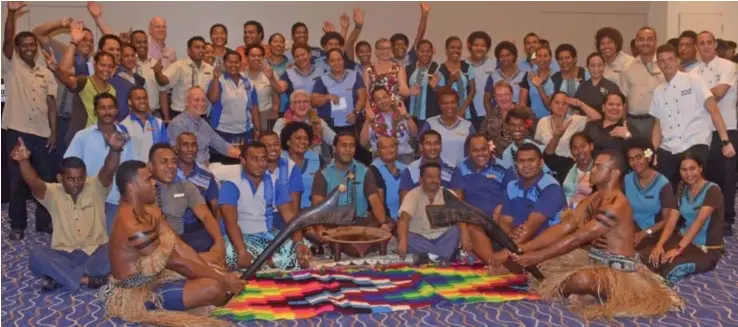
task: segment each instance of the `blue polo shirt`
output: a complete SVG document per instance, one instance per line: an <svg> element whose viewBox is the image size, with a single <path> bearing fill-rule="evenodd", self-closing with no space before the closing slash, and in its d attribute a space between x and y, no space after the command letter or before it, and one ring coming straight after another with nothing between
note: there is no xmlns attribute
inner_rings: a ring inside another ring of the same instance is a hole
<svg viewBox="0 0 738 327"><path fill-rule="evenodd" d="M327 57L324 53L318 58L313 59L313 65L327 72L331 71L330 67L327 61ZM353 70L356 66L356 63L348 57L346 53L342 52L343 57L344 61L344 69L349 69Z"/></svg>
<svg viewBox="0 0 738 327"><path fill-rule="evenodd" d="M272 63L271 61L267 60L271 66L276 76L281 77L285 72L290 63L290 61L286 55L281 57L280 61L276 63ZM280 93L280 113L284 112L289 102L289 98L286 92Z"/></svg>
<svg viewBox="0 0 738 327"><path fill-rule="evenodd" d="M377 184L378 188L383 189L385 198L385 207L388 213L393 219L397 220L399 216L399 208L400 204L399 195L400 180L403 173L407 167L402 163L398 161L395 162L397 173L393 175L384 162L379 157L371 163L371 168L377 178Z"/></svg>
<svg viewBox="0 0 738 327"><path fill-rule="evenodd" d="M280 80L287 83L287 88L284 93L286 93L288 97L296 90L302 90L310 94L312 93L315 79L326 73L325 69L319 68L313 65L308 73L309 74L304 74L296 67L291 67L286 69Z"/></svg>
<svg viewBox="0 0 738 327"><path fill-rule="evenodd" d="M243 234L256 234L264 232L269 232L271 229L269 218L272 214L270 209L290 202L291 199L287 189L283 187L276 187L272 182L271 177L265 174L258 185L254 185L247 177L245 171L242 170L238 177L222 181L219 197L219 205L230 205L237 208L238 216L238 224Z"/></svg>
<svg viewBox="0 0 738 327"><path fill-rule="evenodd" d="M527 73L528 72L534 71L538 70L538 66L532 61L527 58L523 58L518 64L518 68L522 71ZM552 74L559 71L560 69L557 62L553 57L550 64L551 74L552 72Z"/></svg>
<svg viewBox="0 0 738 327"><path fill-rule="evenodd" d="M512 88L513 92L513 102L518 103L520 102L520 83L527 77L527 73L521 70L519 70L511 76L505 76L501 69L497 68L487 79L484 91L489 93L494 94L494 84L502 80L504 80L508 82Z"/></svg>
<svg viewBox="0 0 738 327"><path fill-rule="evenodd" d="M451 82L451 73L445 64L441 64L439 71L440 75L442 75L448 86L449 86L459 94L459 109L461 107L468 97L468 95L471 91L470 81L475 79L475 71L473 67L466 62L462 61L459 73L459 76L455 82ZM472 112L476 113L475 104L473 100L467 108L463 108L466 119L472 119Z"/></svg>
<svg viewBox="0 0 738 327"><path fill-rule="evenodd" d="M536 235L547 227L554 225L560 222L560 212L566 208L566 199L562 188L558 182L550 175L542 173L531 187L525 188L521 179L516 179L507 184L506 189L506 196L503 202L502 215L513 217L513 226L518 226L522 224L527 220L529 215L534 212L540 213L547 217L547 220L536 233Z"/></svg>
<svg viewBox="0 0 738 327"><path fill-rule="evenodd" d="M475 134L475 129L471 121L460 118L453 124L448 126L444 123L440 115L426 120L425 124L421 127L418 133L419 137L427 130L431 129L436 131L441 134L442 146L442 158L455 166L465 158L466 154L465 143L468 136Z"/></svg>
<svg viewBox="0 0 738 327"><path fill-rule="evenodd" d="M303 188L302 191L299 208L304 209L310 207L312 204L311 200L313 180L315 175L321 168L321 164L320 159L314 151L307 151L305 154L302 165L294 167L299 169L300 176ZM288 153L285 151L282 152L282 158L289 159Z"/></svg>
<svg viewBox="0 0 738 327"><path fill-rule="evenodd" d="M411 48L406 54L404 58L400 59L396 58L393 58L393 61L404 66L412 65L416 63L418 59L417 56L417 52L415 48Z"/></svg>
<svg viewBox="0 0 738 327"><path fill-rule="evenodd" d="M503 182L505 175L505 168L495 162L494 158L484 167L477 173L478 168L471 158L467 158L457 166L453 174L450 184L450 189L463 190L465 201L483 211L491 217L495 208L502 203L506 196Z"/></svg>
<svg viewBox="0 0 738 327"><path fill-rule="evenodd" d="M524 78L520 84L520 88L528 90L529 92L528 98L529 106L533 111L536 115L537 119L541 119L542 118L551 115L550 110L546 104L545 105L543 101L537 88L533 84L529 78L526 73L526 78ZM550 97L555 91L554 83L550 75L543 83L543 88L546 95Z"/></svg>
<svg viewBox="0 0 738 327"><path fill-rule="evenodd" d="M350 126L345 117L354 110L358 99L359 90L365 88L363 80L358 73L350 69L344 71L343 76L339 79L329 72L317 78L313 87L312 93L325 95L330 94L334 94L340 98L346 104L342 108L336 107L331 101L327 101L324 105L316 108L320 117L329 122L332 120L333 126L340 127Z"/></svg>
<svg viewBox="0 0 738 327"><path fill-rule="evenodd" d="M145 83L145 79L136 73L127 71L126 69L120 66L117 69L115 74L107 81L112 85L116 92L117 107L119 111L115 121L121 121L129 115L130 111L128 103L128 94L133 87L136 86L143 87ZM158 96L158 94L154 95L148 95L151 96Z"/></svg>
<svg viewBox="0 0 738 327"><path fill-rule="evenodd" d="M276 187L274 191L276 196L276 188L286 188L288 194L304 191L303 182L301 175L301 167L297 166L294 161L282 155L279 160L278 166L274 173L270 172L267 168L265 175L269 176Z"/></svg>
<svg viewBox="0 0 738 327"><path fill-rule="evenodd" d="M258 104L258 99L256 88L250 79L243 75L234 83L233 76L226 72L219 79L220 87L218 100L212 106L210 113L210 125L215 129L222 132L233 134L240 134L250 131L253 127L253 119L251 115L251 110L254 104ZM212 87L213 83L210 81L207 87L208 91Z"/></svg>
<svg viewBox="0 0 738 327"><path fill-rule="evenodd" d="M418 186L420 179L420 167L423 161L423 157L409 164L402 174L400 181L400 191L409 191ZM440 159L442 168L441 177L443 187L449 188L455 167L450 165L447 160Z"/></svg>
<svg viewBox="0 0 738 327"><path fill-rule="evenodd" d="M486 87L486 84L488 80L496 70L497 64L497 60L493 57L487 57L481 64L477 65L467 59L466 62L473 67L474 71L475 87L476 92L473 101L475 109L477 113L477 117L482 117L486 116L486 109L484 105L484 95Z"/></svg>
<svg viewBox="0 0 738 327"><path fill-rule="evenodd" d="M76 133L72 139L64 155L64 158L73 157L78 157L85 163L87 176L96 176L102 168L109 149L103 134L100 130L97 123ZM133 142L129 141L124 146L120 161L121 162L135 159L136 152L133 146ZM117 205L120 197L119 191L114 181L106 202ZM128 132L124 126L119 124L115 124L116 128L119 132Z"/></svg>

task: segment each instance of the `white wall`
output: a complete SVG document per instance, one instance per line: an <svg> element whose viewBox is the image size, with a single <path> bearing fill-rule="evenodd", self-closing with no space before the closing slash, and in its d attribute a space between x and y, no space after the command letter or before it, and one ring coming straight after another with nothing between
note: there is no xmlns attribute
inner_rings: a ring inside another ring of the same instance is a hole
<svg viewBox="0 0 738 327"><path fill-rule="evenodd" d="M691 29L698 33L703 30L707 29L714 33L717 37L736 41L738 38L738 2L704 2L686 1L684 2L668 2L668 6L666 15L667 19L667 32L668 38L677 37L684 30Z"/></svg>
<svg viewBox="0 0 738 327"><path fill-rule="evenodd" d="M123 31L130 27L146 30L150 18L156 15L164 16L169 22L169 43L175 47L179 56L184 56L186 40L193 35L207 36L209 28L214 23L224 23L229 29L229 44L232 48L241 44L243 22L253 19L263 22L267 35L276 32L285 33L289 39L290 26L297 21L303 21L309 26L311 33L311 44L318 45L323 20L332 20L337 26L339 14L349 12L356 6L363 8L366 14L366 23L361 38L372 42L382 36L387 37L396 32L403 32L413 39L419 19L419 4L415 2L198 2L114 2L103 2L105 19L114 30ZM464 39L473 30L485 30L492 36L494 44L503 39L515 40L520 47L524 33L533 31L550 40L552 44L571 42L585 55L593 50L593 35L599 20L593 19L590 15L607 15L604 21L617 23L617 15L625 14L647 22L650 6L648 2L593 2L432 2L427 36L437 47L438 59L443 60L442 44L447 36L457 35ZM30 13L19 21L20 29L29 29L40 23L70 15L92 24L83 2L56 2L42 1L29 3ZM557 17L574 17L568 20L558 20L557 26L544 26L543 21L550 21Z"/></svg>

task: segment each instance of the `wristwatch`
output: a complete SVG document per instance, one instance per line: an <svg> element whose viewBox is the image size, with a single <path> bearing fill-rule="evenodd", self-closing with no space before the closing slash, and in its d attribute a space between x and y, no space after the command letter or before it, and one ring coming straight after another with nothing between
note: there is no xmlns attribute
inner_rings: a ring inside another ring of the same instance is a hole
<svg viewBox="0 0 738 327"><path fill-rule="evenodd" d="M654 231L650 228L646 230L646 232L648 236L652 236L654 232L652 232Z"/></svg>
<svg viewBox="0 0 738 327"><path fill-rule="evenodd" d="M726 146L730 144L731 144L730 140L721 140L721 142L722 146Z"/></svg>

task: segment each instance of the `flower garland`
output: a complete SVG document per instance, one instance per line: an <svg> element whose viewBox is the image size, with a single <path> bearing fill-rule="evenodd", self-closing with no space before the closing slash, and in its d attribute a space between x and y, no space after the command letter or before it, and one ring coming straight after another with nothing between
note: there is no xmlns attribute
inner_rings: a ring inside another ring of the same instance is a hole
<svg viewBox="0 0 738 327"><path fill-rule="evenodd" d="M307 114L307 119L313 130L314 137L311 143L313 145L322 144L322 123L316 112L312 109L308 109ZM284 118L288 122L304 122L304 120L299 120L292 110L288 110L285 114Z"/></svg>
<svg viewBox="0 0 738 327"><path fill-rule="evenodd" d="M400 113L395 104L392 104L391 110L392 122L392 127L388 132L388 127L386 123L384 115L378 110L375 110L375 114L372 124L371 122L372 129L377 136L378 137L383 136L387 136L399 138L403 137L406 130L406 126L403 122L403 117L400 117Z"/></svg>

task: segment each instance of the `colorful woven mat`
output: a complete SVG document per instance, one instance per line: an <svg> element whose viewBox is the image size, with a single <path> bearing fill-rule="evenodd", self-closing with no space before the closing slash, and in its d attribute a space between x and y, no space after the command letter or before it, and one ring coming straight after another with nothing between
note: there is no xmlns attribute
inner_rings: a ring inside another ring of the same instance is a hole
<svg viewBox="0 0 738 327"><path fill-rule="evenodd" d="M398 264L378 268L360 267L342 267L277 274L273 273L260 275L256 279L250 280L244 291L223 307L216 310L214 315L235 320L261 320L306 319L328 312L338 312L346 314L391 312L429 306L444 301L455 303L498 302L521 300L537 300L539 296L525 292L527 279L524 275L488 276L486 268L481 265L472 266L454 265L445 267L431 266L414 267Z"/></svg>

